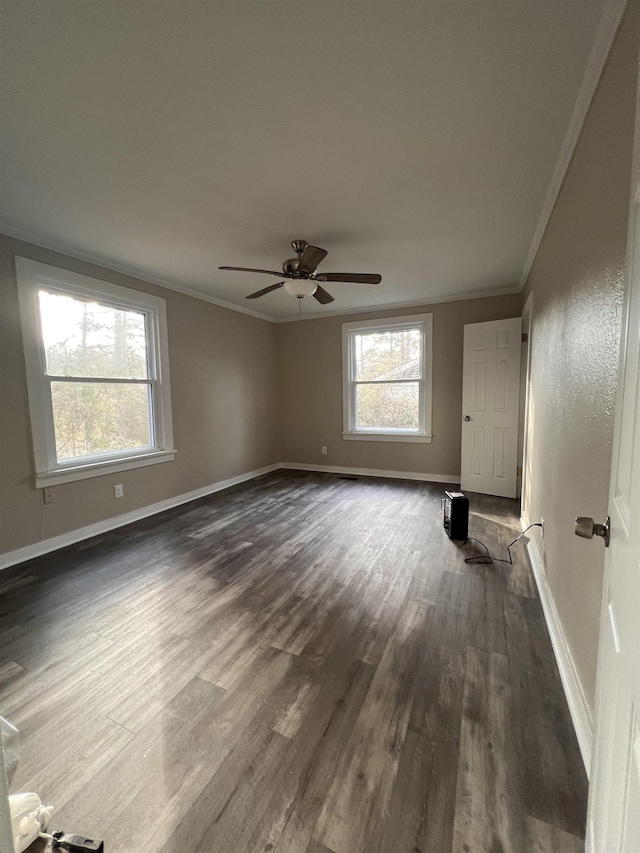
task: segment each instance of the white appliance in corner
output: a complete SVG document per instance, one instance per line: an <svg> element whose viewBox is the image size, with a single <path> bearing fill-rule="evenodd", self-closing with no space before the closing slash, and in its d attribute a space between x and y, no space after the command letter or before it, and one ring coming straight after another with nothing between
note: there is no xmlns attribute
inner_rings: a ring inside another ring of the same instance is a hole
<svg viewBox="0 0 640 853"><path fill-rule="evenodd" d="M517 485L517 462L520 392L520 370L522 327L522 317L517 318L464 325L461 490L515 498Z"/></svg>

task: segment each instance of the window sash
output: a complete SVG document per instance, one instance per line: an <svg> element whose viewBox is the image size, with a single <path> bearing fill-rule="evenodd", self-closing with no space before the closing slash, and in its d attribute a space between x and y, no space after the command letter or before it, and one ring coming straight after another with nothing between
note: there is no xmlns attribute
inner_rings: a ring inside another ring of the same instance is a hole
<svg viewBox="0 0 640 853"><path fill-rule="evenodd" d="M390 384L395 385L399 384L416 383L423 382L422 376L409 379L381 380L353 380L353 383L357 385L378 384Z"/></svg>
<svg viewBox="0 0 640 853"><path fill-rule="evenodd" d="M154 309L146 306L133 309L144 315L147 362L147 379L92 376L88 377L62 376L46 373L46 355L40 306L36 305L36 314L38 325L38 347L43 381L45 418L47 425L45 432L45 441L48 471L52 472L89 464L93 461L105 462L111 460L115 461L137 456L143 453L162 449L158 440L162 434L157 387L157 364L156 335L157 323ZM107 451L58 461L51 389L52 382L67 382L111 384L146 384L149 388L149 411L151 444L144 447L137 447L114 451ZM132 310L133 306L129 300L122 300L97 293L93 296L82 293L75 293L72 289L64 287L52 287L44 285L35 289L35 296L42 290L71 295L80 301L93 302L112 308L123 310Z"/></svg>
<svg viewBox="0 0 640 853"><path fill-rule="evenodd" d="M161 298L20 257L16 257L30 406L35 460L35 479L37 487L92 477L100 474L172 460L176 453L173 443L166 312L166 301ZM144 315L147 358L147 378L61 376L47 372L38 293L43 290L70 296L81 301L94 302L116 309L134 311ZM74 382L112 384L147 385L149 394L150 430L152 445L77 457L57 462L51 388L53 382Z"/></svg>
<svg viewBox="0 0 640 853"><path fill-rule="evenodd" d="M408 317L382 319L378 322L374 321L363 321L343 324L343 438L388 438L388 440L431 441L432 369L432 314L422 314ZM369 333L401 332L416 329L420 332L420 367L419 376L405 379L401 378L396 379L368 380L357 379L357 361L356 342L357 336ZM409 383L417 384L419 389L418 412L418 428L414 430L387 427L367 428L357 427L357 390L360 385L379 384L401 385Z"/></svg>
<svg viewBox="0 0 640 853"><path fill-rule="evenodd" d="M406 435L423 435L425 430L424 379L425 370L424 361L425 354L424 337L424 327L422 322L386 326L382 325L350 330L348 336L348 343L350 399L348 422L348 431L354 433L372 433ZM384 380L357 380L358 362L356 348L357 337L366 333L402 332L410 330L416 330L420 332L420 366L419 377L408 379ZM407 383L418 384L418 427L413 429L386 427L371 427L363 428L357 426L357 390L359 385L398 385Z"/></svg>
<svg viewBox="0 0 640 853"><path fill-rule="evenodd" d="M380 327L375 326L370 328L349 330L349 356L351 381L360 383L384 381L398 382L407 381L421 381L424 377L424 330L422 322L418 323L412 323L400 326ZM358 379L358 358L356 350L356 341L359 336L366 334L402 333L406 331L418 331L420 334L419 376L408 379L382 380L366 380Z"/></svg>
<svg viewBox="0 0 640 853"><path fill-rule="evenodd" d="M85 377L61 377L48 375L43 378L48 388L45 402L48 408L47 417L50 421L52 427L47 436L51 439L47 444L50 463L50 470L63 470L80 465L90 464L92 460L103 462L111 460L120 460L161 449L156 439L156 410L157 390L156 383L149 379L133 379ZM58 461L58 450L56 442L55 427L53 408L53 398L51 387L53 383L66 383L130 385L146 385L148 390L149 424L150 444L115 451L111 450L66 458Z"/></svg>
<svg viewBox="0 0 640 853"><path fill-rule="evenodd" d="M425 407L424 380L415 380L406 380L378 382L362 382L360 381L351 383L351 402L349 422L350 432L357 433L370 433L416 435L420 435L424 434L425 421L424 417ZM406 384L407 382L418 385L418 427L414 429L387 427L367 427L365 428L357 426L357 390L358 386L366 384L384 384L395 385Z"/></svg>

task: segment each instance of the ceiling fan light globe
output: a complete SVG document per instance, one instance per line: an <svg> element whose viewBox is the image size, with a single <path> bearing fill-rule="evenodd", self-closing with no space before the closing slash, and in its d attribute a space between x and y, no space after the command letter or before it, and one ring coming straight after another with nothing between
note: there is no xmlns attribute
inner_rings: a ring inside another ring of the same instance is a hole
<svg viewBox="0 0 640 853"><path fill-rule="evenodd" d="M317 289L318 285L313 281L305 279L293 279L285 282L284 284L284 288L287 293L292 296L297 297L313 296Z"/></svg>

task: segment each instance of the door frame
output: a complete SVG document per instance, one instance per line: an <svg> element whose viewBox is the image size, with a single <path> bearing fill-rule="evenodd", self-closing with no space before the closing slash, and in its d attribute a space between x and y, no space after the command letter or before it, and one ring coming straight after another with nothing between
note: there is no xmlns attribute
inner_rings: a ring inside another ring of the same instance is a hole
<svg viewBox="0 0 640 853"><path fill-rule="evenodd" d="M525 504L527 493L527 468L529 437L529 431L528 426L529 420L532 341L531 337L532 331L534 296L533 290L528 296L522 310L523 333L527 335L527 341L526 364L524 374L524 388L521 386L521 394L524 394L524 407L523 414L519 428L519 433L522 437L522 451L520 485L520 491L518 495L520 502L520 510L521 518L528 517Z"/></svg>

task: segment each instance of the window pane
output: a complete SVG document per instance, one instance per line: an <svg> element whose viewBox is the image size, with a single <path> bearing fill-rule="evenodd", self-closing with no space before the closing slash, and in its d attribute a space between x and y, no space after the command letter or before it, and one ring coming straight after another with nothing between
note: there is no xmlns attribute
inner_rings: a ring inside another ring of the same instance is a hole
<svg viewBox="0 0 640 853"><path fill-rule="evenodd" d="M51 386L55 432L56 452L58 461L108 452L149 447L151 440L148 384L92 383L53 381Z"/></svg>
<svg viewBox="0 0 640 853"><path fill-rule="evenodd" d="M420 350L421 332L418 328L395 331L356 333L353 341L357 380L374 380L421 379Z"/></svg>
<svg viewBox="0 0 640 853"><path fill-rule="evenodd" d="M66 295L40 290L39 295L41 323L48 375L60 376L126 378L148 379L145 316L141 312L121 309L95 302L88 302Z"/></svg>
<svg viewBox="0 0 640 853"><path fill-rule="evenodd" d="M419 430L419 383L412 383L356 385L356 429L388 429Z"/></svg>

